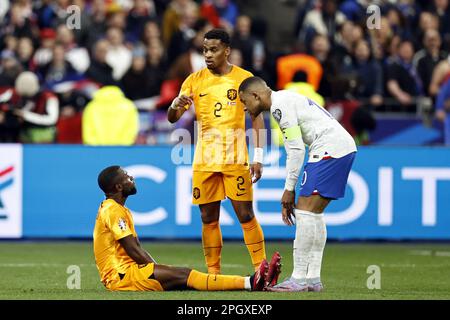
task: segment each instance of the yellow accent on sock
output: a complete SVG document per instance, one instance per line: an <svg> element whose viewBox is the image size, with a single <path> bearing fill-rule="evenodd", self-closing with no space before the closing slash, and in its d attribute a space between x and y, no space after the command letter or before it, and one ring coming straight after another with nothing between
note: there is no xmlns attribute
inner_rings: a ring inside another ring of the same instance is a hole
<svg viewBox="0 0 450 320"><path fill-rule="evenodd" d="M223 244L221 231L220 226L218 221L212 223L206 224L202 224L202 243L205 260L208 269L208 273L213 274L219 274L221 270L221 252Z"/></svg>
<svg viewBox="0 0 450 320"><path fill-rule="evenodd" d="M240 276L220 275L203 273L195 270L192 270L189 275L187 283L187 287L202 291L217 291L236 290L240 290L244 289L245 279L244 277Z"/></svg>
<svg viewBox="0 0 450 320"><path fill-rule="evenodd" d="M241 224L243 231L244 241L251 257L252 263L256 271L260 264L261 264L262 260L266 258L265 247L264 235L261 226L254 216L253 219L247 222Z"/></svg>

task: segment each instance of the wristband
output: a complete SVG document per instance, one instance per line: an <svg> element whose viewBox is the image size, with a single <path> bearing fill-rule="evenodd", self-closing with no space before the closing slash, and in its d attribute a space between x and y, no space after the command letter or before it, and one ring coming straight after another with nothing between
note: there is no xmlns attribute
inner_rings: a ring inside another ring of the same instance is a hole
<svg viewBox="0 0 450 320"><path fill-rule="evenodd" d="M175 99L174 99L169 107L171 109L176 110L179 108L175 107Z"/></svg>
<svg viewBox="0 0 450 320"><path fill-rule="evenodd" d="M263 163L263 150L265 149L258 147L257 146L254 150L253 164L254 163Z"/></svg>

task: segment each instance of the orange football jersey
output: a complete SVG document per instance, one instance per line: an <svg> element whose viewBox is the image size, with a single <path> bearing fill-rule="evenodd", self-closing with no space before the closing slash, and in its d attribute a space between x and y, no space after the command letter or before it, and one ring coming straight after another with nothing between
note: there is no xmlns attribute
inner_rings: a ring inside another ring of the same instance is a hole
<svg viewBox="0 0 450 320"><path fill-rule="evenodd" d="M238 96L238 88L243 80L253 75L249 72L235 65L228 74L220 76L214 75L209 69L205 68L189 76L182 85L180 93L188 96L192 94L197 121L197 142L193 165L193 171L203 171L218 172L248 169L248 153L245 132L245 115L244 108ZM186 110L191 106L185 106Z"/></svg>

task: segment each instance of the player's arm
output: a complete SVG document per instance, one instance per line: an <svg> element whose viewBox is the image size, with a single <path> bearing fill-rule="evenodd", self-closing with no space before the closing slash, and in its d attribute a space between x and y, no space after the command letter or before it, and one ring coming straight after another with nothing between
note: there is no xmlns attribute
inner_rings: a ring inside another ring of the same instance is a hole
<svg viewBox="0 0 450 320"><path fill-rule="evenodd" d="M284 191L281 201L282 207L282 218L285 224L289 225L293 224L295 201L295 187L297 183L300 171L303 164L305 153L305 148L300 127L298 122L297 115L295 111L297 101L292 101L286 100L278 111L279 115L279 119L276 119L283 134L284 140L284 144L287 156L286 166L287 174Z"/></svg>
<svg viewBox="0 0 450 320"><path fill-rule="evenodd" d="M255 183L261 178L262 174L263 152L264 145L265 139L265 130L264 119L261 113L256 118L252 118L252 126L254 134L253 137L253 143L255 148L254 151L254 156L253 161L250 167L250 172L253 178L251 182Z"/></svg>
<svg viewBox="0 0 450 320"><path fill-rule="evenodd" d="M119 242L125 250L128 255L138 264L142 264L153 263L155 262L153 258L141 247L137 239L131 234L123 238L119 239Z"/></svg>
<svg viewBox="0 0 450 320"><path fill-rule="evenodd" d="M180 96L174 99L174 100L168 109L168 121L172 123L173 123L177 122L193 102L193 97L191 94L190 96L184 95L180 95Z"/></svg>
<svg viewBox="0 0 450 320"><path fill-rule="evenodd" d="M168 109L168 120L170 123L174 123L178 121L184 113L190 107L193 102L192 86L193 78L193 74L185 79L181 87L178 97L173 100L172 103Z"/></svg>
<svg viewBox="0 0 450 320"><path fill-rule="evenodd" d="M281 201L282 205L282 218L285 224L289 225L293 225L292 217L294 216L295 198L295 187L297 183L300 171L304 161L305 151L304 143L301 136L300 126L297 125L284 129L283 132L285 139L284 144L287 155L286 168L287 174L284 191Z"/></svg>

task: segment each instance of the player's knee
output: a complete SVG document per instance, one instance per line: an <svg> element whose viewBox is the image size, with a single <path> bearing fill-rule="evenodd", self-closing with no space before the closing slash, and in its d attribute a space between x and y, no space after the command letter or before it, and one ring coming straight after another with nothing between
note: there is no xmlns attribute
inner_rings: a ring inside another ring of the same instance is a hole
<svg viewBox="0 0 450 320"><path fill-rule="evenodd" d="M202 211L201 215L202 223L205 224L210 224L219 221L219 215L203 213Z"/></svg>
<svg viewBox="0 0 450 320"><path fill-rule="evenodd" d="M187 284L188 279L191 272L191 269L187 268L179 268L179 273L178 271L177 277L178 277L180 282L182 283L186 283Z"/></svg>
<svg viewBox="0 0 450 320"><path fill-rule="evenodd" d="M242 211L238 213L237 214L238 218L240 223L245 223L251 221L254 217L254 215L253 210L244 210L246 211Z"/></svg>

